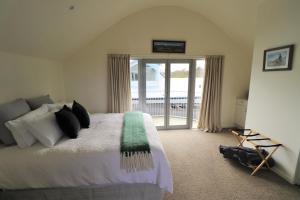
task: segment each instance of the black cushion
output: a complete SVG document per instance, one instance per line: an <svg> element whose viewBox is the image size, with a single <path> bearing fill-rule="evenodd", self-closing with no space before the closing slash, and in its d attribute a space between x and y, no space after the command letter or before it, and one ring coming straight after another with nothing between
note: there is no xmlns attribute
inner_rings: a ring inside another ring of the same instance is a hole
<svg viewBox="0 0 300 200"><path fill-rule="evenodd" d="M90 122L90 118L88 113L84 107L80 104L77 102L75 101L73 102L72 111L76 116L80 123L82 129L83 128L89 128Z"/></svg>
<svg viewBox="0 0 300 200"><path fill-rule="evenodd" d="M44 104L52 104L54 103L52 99L51 100L50 95L45 95L43 96L37 97L28 99L26 100L29 105L32 111L33 110L34 110L40 107Z"/></svg>
<svg viewBox="0 0 300 200"><path fill-rule="evenodd" d="M78 133L80 129L80 124L77 118L73 113L70 108L69 108L65 105L62 109L57 112L55 112L56 120L59 126L66 136L70 138L76 138L78 137Z"/></svg>

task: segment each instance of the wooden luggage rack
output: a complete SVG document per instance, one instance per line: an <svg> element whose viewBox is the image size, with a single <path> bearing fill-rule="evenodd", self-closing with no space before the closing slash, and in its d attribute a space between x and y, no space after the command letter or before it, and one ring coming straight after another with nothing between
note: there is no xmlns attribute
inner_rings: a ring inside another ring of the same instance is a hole
<svg viewBox="0 0 300 200"><path fill-rule="evenodd" d="M267 162L275 152L282 144L279 143L266 136L251 129L239 129L237 130L233 130L232 132L238 141L238 146L241 147L243 146L244 142L247 142L252 145L262 160L260 164L256 166L252 166L250 167L254 170L251 174L251 175L255 175L257 171L259 171L265 164L267 168L271 170L271 168ZM263 148L270 148L271 150L267 156L264 156L261 152L262 147ZM262 141L266 141L270 144L260 144L258 143Z"/></svg>

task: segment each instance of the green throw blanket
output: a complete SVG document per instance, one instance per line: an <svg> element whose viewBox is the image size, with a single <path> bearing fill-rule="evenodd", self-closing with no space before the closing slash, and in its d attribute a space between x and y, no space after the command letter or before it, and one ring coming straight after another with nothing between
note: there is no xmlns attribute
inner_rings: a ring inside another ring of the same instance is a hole
<svg viewBox="0 0 300 200"><path fill-rule="evenodd" d="M153 162L149 144L148 141L144 124L144 120L143 113L139 112L128 112L124 114L124 120L121 141L121 168L125 169L128 171L134 171L147 170L153 168Z"/></svg>

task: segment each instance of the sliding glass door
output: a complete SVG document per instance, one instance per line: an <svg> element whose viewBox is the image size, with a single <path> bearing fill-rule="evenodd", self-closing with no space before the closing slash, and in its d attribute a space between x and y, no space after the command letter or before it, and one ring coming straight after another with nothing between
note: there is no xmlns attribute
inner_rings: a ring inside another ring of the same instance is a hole
<svg viewBox="0 0 300 200"><path fill-rule="evenodd" d="M193 121L193 113L195 90L195 60L171 59L143 59L139 60L131 60L131 79L133 110L141 111L149 114L152 116L154 123L158 129L170 129L191 128Z"/></svg>

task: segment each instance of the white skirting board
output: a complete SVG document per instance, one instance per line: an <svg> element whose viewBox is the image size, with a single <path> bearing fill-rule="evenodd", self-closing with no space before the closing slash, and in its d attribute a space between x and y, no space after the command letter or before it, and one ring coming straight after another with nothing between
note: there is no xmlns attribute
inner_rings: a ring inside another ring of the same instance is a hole
<svg viewBox="0 0 300 200"><path fill-rule="evenodd" d="M286 173L279 169L278 167L274 166L272 169L273 173L274 172L281 177L287 181L291 184L296 184L294 178L290 176Z"/></svg>

